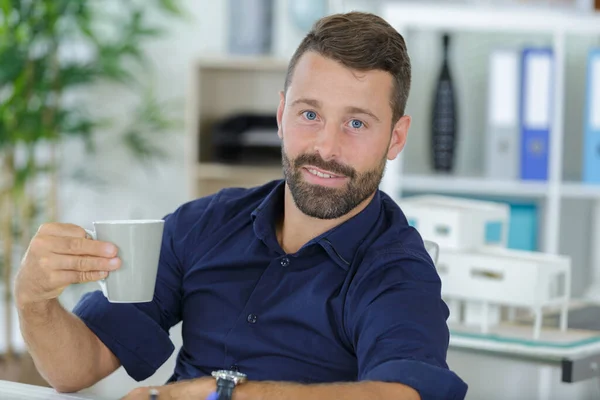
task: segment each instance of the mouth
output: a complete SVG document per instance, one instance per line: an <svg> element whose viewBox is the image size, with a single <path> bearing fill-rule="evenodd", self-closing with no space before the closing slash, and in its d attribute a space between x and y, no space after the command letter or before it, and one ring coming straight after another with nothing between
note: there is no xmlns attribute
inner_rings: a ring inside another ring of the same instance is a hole
<svg viewBox="0 0 600 400"><path fill-rule="evenodd" d="M303 174L305 178L308 182L314 183L322 186L326 186L337 187L343 184L347 178L346 176L334 174L334 173L314 167L309 166L302 167Z"/></svg>
<svg viewBox="0 0 600 400"><path fill-rule="evenodd" d="M317 168L311 166L307 166L303 168L305 169L310 173L321 178L327 179L338 178L344 178L344 176L335 174L331 172Z"/></svg>

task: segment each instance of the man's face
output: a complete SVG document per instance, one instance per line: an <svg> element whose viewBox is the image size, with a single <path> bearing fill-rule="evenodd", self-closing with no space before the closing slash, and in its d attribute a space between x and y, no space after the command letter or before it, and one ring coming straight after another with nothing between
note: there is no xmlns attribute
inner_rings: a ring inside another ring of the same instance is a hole
<svg viewBox="0 0 600 400"><path fill-rule="evenodd" d="M332 60L313 52L307 52L298 61L286 96L282 94L278 112L279 135L282 139L282 159L285 179L297 207L306 215L322 219L335 219L347 214L374 193L380 185L387 159L394 159L403 147L410 120L406 116L393 127L392 122L392 110L389 102L394 78L389 73L382 71L357 72L351 70Z"/></svg>

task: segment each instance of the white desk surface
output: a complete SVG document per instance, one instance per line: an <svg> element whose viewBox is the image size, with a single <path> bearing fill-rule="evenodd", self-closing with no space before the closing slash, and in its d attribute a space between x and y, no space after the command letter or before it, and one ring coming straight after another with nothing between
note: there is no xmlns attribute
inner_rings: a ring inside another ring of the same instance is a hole
<svg viewBox="0 0 600 400"><path fill-rule="evenodd" d="M598 332L592 331L569 329L564 332L553 326L547 326L542 329L540 340L532 340L532 326L524 324L512 324L507 322L496 326L491 326L488 335L482 335L477 327L470 327L449 323L451 329L450 346L455 349L463 349L492 352L500 355L526 357L548 362L559 362L564 359L576 359L592 355L600 355L600 337Z"/></svg>
<svg viewBox="0 0 600 400"><path fill-rule="evenodd" d="M452 337L450 341L450 347L453 349L463 349L485 351L508 356L525 356L543 361L552 362L559 362L563 359L575 359L595 354L600 354L600 342L597 342L570 348L557 348L541 346L534 347L515 343L503 343L492 340L486 340L457 337Z"/></svg>
<svg viewBox="0 0 600 400"><path fill-rule="evenodd" d="M54 389L46 387L36 386L13 382L2 380L0 380L0 399L3 400L105 400L95 398L81 394L65 394L56 392Z"/></svg>

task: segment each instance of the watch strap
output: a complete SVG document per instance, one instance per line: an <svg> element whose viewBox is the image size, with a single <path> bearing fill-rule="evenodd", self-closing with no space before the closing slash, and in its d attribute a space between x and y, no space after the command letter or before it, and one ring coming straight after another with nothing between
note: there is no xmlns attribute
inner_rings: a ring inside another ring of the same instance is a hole
<svg viewBox="0 0 600 400"><path fill-rule="evenodd" d="M231 400L233 395L233 391L235 387L235 383L233 380L218 378L216 382L217 384L217 391L216 389L217 396L217 400Z"/></svg>

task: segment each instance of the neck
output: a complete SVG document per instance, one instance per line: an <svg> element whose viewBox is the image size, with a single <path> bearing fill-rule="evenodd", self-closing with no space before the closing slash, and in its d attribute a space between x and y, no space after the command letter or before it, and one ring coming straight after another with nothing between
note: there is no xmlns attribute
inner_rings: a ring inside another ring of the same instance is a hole
<svg viewBox="0 0 600 400"><path fill-rule="evenodd" d="M293 199L287 183L286 182L284 194L284 214L276 229L278 242L284 251L289 254L297 252L301 247L314 238L343 223L356 215L366 208L374 196L375 192L350 212L340 218L325 220L308 216L298 209Z"/></svg>

